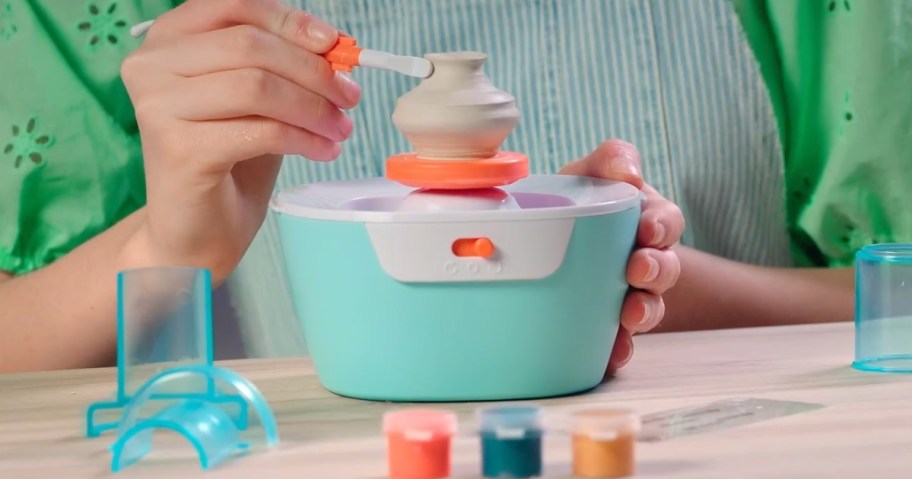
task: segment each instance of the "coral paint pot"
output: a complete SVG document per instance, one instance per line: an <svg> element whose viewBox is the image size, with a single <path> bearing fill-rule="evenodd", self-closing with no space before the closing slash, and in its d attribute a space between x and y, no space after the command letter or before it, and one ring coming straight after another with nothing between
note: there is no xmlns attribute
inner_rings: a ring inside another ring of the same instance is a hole
<svg viewBox="0 0 912 479"><path fill-rule="evenodd" d="M634 246L642 199L641 191L627 183L564 175L533 175L501 188L466 191L419 191L383 178L313 183L281 191L273 200L291 296L321 385L336 394L362 399L405 402L511 400L558 396L590 390L602 381L619 327L621 307L627 290L626 265Z"/></svg>
<svg viewBox="0 0 912 479"><path fill-rule="evenodd" d="M452 437L457 433L457 420L455 414L447 411L431 409L405 409L386 413L383 419L383 430L387 438L388 450L388 471L390 479L437 479L449 477L451 468L450 452Z"/></svg>

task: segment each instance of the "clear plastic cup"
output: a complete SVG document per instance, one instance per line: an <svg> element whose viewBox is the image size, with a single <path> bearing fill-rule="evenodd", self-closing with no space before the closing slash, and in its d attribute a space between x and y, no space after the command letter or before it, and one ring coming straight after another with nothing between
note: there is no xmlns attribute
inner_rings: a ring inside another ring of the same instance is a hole
<svg viewBox="0 0 912 479"><path fill-rule="evenodd" d="M879 244L864 247L856 255L855 340L855 359L851 366L860 370L880 372L912 373L912 244Z"/></svg>

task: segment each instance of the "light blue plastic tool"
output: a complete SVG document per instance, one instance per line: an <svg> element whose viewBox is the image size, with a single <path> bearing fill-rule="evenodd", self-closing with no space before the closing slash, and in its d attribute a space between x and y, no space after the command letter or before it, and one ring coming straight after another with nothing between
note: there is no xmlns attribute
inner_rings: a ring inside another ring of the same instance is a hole
<svg viewBox="0 0 912 479"><path fill-rule="evenodd" d="M154 431L159 430L170 430L184 437L196 451L203 469L208 469L235 455L243 453L260 442L267 447L273 447L279 440L275 418L266 400L251 382L231 370L212 366L199 365L173 368L158 374L139 389L126 406L117 430L117 441L110 447L113 454L111 467L114 473L139 460L151 450ZM230 414L224 403L211 401L211 396L202 395L197 397L187 395L173 401L154 400L154 396L165 396L189 379L207 383L221 396L242 397L245 403L241 414ZM256 413L256 418L247 417L250 410Z"/></svg>
<svg viewBox="0 0 912 479"><path fill-rule="evenodd" d="M912 244L878 244L864 247L856 255L855 359L852 365L855 369L878 372L912 373Z"/></svg>
<svg viewBox="0 0 912 479"><path fill-rule="evenodd" d="M116 428L121 411L141 385L161 371L181 365L213 365L211 301L211 279L208 270L188 267L138 269L119 272L117 279L117 389L113 400L94 403L87 410L87 437L96 437L106 431ZM196 394L215 395L206 385L196 384L172 385L177 388L168 395ZM230 397L208 398L219 401L233 401L240 406L244 401Z"/></svg>
<svg viewBox="0 0 912 479"><path fill-rule="evenodd" d="M268 447L278 442L275 421L266 401L251 383L234 372L213 366L211 278L207 270L189 267L170 267L129 270L118 274L117 297L118 302L117 323L118 356L117 365L117 389L112 400L94 403L87 410L86 436L96 437L107 431L117 429L117 440L111 447L113 454L112 469L116 471L140 459L151 449L153 430L168 429L186 438L196 449L203 468L210 468L233 454L246 450L261 436ZM252 419L249 414L250 409L257 413Z"/></svg>

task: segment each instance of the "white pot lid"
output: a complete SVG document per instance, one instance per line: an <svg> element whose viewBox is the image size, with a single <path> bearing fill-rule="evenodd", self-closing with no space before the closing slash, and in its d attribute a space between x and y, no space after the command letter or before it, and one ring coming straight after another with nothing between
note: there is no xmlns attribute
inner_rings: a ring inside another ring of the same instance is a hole
<svg viewBox="0 0 912 479"><path fill-rule="evenodd" d="M513 206L490 209L479 203L458 198L454 202L446 201L432 206L417 209L410 207L409 201L414 201L416 190L384 178L376 178L312 183L283 190L276 195L271 204L272 209L281 214L310 219L355 222L430 222L535 220L604 215L636 207L644 197L637 188L627 183L566 175L532 175L500 189L510 194L505 201Z"/></svg>

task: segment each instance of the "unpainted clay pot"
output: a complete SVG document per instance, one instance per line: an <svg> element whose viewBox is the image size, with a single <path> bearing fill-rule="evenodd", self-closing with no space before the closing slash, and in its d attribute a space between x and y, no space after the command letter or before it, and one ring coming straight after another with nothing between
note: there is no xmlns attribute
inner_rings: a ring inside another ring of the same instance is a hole
<svg viewBox="0 0 912 479"><path fill-rule="evenodd" d="M434 64L434 73L415 88L398 99L392 118L394 124L405 136L419 157L444 159L487 158L495 155L503 142L519 121L520 113L511 95L495 87L482 69L487 55L477 52L430 53L424 57Z"/></svg>

